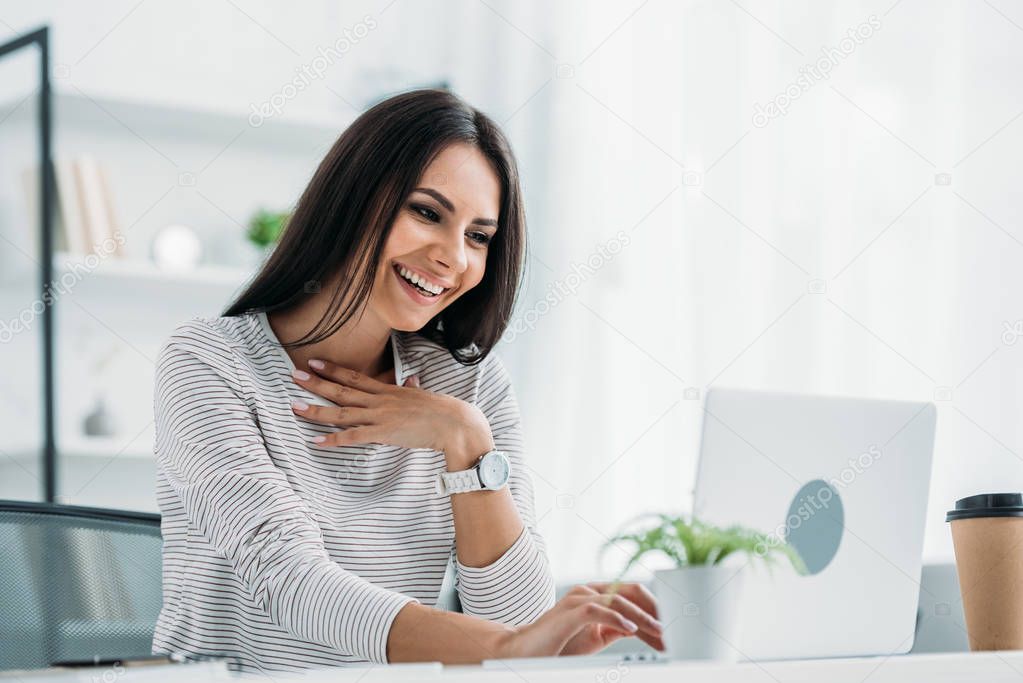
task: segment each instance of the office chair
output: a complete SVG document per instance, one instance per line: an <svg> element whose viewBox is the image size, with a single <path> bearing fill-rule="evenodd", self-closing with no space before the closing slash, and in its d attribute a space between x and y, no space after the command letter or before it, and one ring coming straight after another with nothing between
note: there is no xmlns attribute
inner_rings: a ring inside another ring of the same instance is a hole
<svg viewBox="0 0 1023 683"><path fill-rule="evenodd" d="M160 515L41 503L0 501L0 670L38 668L61 662L106 660L150 656L153 631L162 604Z"/></svg>

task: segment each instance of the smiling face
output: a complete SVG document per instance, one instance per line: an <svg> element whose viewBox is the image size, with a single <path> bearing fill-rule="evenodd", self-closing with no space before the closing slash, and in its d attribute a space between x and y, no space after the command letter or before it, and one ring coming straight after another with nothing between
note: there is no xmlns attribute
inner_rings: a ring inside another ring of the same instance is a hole
<svg viewBox="0 0 1023 683"><path fill-rule="evenodd" d="M445 147L426 168L411 194L405 198L386 241L367 307L382 322L391 328L402 331L417 331L454 301L480 283L485 273L489 243L496 232L501 199L500 182L489 161L475 146L459 143Z"/></svg>

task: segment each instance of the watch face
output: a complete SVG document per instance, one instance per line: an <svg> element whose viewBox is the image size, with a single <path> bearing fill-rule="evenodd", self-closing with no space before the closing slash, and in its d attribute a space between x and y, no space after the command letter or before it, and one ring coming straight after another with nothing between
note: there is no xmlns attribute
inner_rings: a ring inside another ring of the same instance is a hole
<svg viewBox="0 0 1023 683"><path fill-rule="evenodd" d="M507 458L503 453L492 451L483 457L479 464L479 477L484 486L491 489L496 489L501 487L506 484L510 475L510 464Z"/></svg>

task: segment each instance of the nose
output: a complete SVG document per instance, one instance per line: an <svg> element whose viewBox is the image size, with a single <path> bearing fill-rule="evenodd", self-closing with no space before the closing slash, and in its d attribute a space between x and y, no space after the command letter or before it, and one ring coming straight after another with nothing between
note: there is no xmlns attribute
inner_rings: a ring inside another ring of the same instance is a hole
<svg viewBox="0 0 1023 683"><path fill-rule="evenodd" d="M467 268L468 264L462 228L460 227L456 230L446 231L431 245L430 258L434 261L457 274L463 273Z"/></svg>

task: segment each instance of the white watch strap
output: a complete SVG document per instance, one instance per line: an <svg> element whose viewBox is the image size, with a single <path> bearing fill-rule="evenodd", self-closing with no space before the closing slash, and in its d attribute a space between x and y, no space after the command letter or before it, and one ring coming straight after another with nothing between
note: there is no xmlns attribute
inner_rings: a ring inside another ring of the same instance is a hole
<svg viewBox="0 0 1023 683"><path fill-rule="evenodd" d="M438 475L437 484L438 491L441 495L483 490L475 467L471 469L455 472L443 472Z"/></svg>

